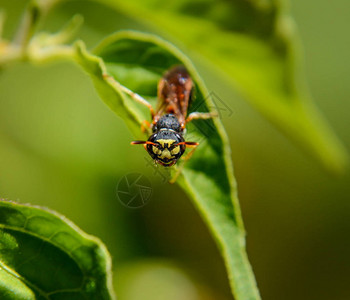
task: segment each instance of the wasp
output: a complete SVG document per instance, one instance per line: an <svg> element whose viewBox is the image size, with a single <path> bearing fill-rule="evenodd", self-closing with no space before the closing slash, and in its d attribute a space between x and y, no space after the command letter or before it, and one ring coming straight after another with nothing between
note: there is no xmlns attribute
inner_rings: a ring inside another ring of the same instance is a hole
<svg viewBox="0 0 350 300"><path fill-rule="evenodd" d="M147 141L134 141L130 143L134 145L142 144L148 153L155 162L165 167L173 166L180 158L184 153L187 147L195 149L200 143L195 142L185 141L186 124L195 119L208 119L217 115L214 113L207 113L193 112L187 115L188 109L192 100L194 92L194 83L187 69L182 65L176 65L168 70L159 81L157 95L158 101L155 111L151 104L140 96L134 93L131 96L136 100L149 108L152 119L152 123L145 121L145 126L150 128L153 131ZM190 157L193 151L190 154L186 159Z"/></svg>

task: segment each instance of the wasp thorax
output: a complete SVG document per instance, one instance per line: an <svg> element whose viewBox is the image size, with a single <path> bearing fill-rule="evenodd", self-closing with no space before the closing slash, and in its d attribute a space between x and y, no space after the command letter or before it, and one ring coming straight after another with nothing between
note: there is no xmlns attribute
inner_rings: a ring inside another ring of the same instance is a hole
<svg viewBox="0 0 350 300"><path fill-rule="evenodd" d="M160 130L161 129L170 129L178 133L180 133L182 130L181 125L178 120L176 116L172 114L167 114L163 116L158 120L158 121L153 127L153 132L156 132Z"/></svg>
<svg viewBox="0 0 350 300"><path fill-rule="evenodd" d="M170 166L176 163L177 160L181 157L185 150L186 146L183 144L178 144L184 142L183 137L178 133L171 129L163 128L158 131L149 137L148 141L153 143L147 145L147 150L151 157L164 166Z"/></svg>

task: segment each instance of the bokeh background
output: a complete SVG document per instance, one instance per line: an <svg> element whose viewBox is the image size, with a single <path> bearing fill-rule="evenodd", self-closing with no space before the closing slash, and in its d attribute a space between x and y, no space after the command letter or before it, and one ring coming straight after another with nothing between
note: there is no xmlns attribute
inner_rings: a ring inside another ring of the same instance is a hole
<svg viewBox="0 0 350 300"><path fill-rule="evenodd" d="M47 206L64 214L87 232L101 238L112 253L117 293L122 300L148 299L215 300L232 299L223 262L211 236L187 196L175 185L166 184L145 161L146 153L139 148L128 145L133 138L123 123L99 99L87 75L77 66L68 62L58 62L50 65L38 66L18 63L0 73L0 197ZM230 116L224 114L222 120L229 134L239 193L247 234L247 248L263 299L350 300L350 172L335 177L328 174L246 103L231 86L199 62L197 66L207 85L234 113ZM310 89L323 113L348 149L350 148L350 81L350 68L349 1L308 0L304 1L291 1L291 12L299 29L305 55L305 70ZM78 36L92 47L108 34L120 29L154 30L125 17L120 12L92 2L76 1L61 6L46 22L45 29L56 31L75 13L83 14L85 22ZM151 200L142 209L130 209L122 205L116 197L116 187L120 179L130 172L138 172L151 180L153 191ZM19 0L0 0L0 5L7 13L5 36L11 36L27 1Z"/></svg>

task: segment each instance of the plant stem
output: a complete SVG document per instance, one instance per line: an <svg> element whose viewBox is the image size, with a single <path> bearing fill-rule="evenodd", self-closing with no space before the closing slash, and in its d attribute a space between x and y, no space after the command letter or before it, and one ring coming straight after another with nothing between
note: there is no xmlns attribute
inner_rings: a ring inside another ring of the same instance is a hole
<svg viewBox="0 0 350 300"><path fill-rule="evenodd" d="M28 7L24 13L24 15L22 18L13 42L13 44L19 46L21 54L24 56L28 45L30 40L32 37L35 31L36 25L37 25L40 18L40 14L41 12L39 6L33 1L29 3Z"/></svg>
<svg viewBox="0 0 350 300"><path fill-rule="evenodd" d="M3 30L5 19L5 15L4 11L0 9L0 43L2 39Z"/></svg>

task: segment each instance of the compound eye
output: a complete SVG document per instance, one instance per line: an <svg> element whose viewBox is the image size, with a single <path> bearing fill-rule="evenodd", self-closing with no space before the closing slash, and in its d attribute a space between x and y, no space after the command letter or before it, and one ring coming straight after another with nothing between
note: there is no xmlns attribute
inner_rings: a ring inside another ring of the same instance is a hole
<svg viewBox="0 0 350 300"><path fill-rule="evenodd" d="M156 141L157 133L156 133L152 135L151 135L149 139L147 140L150 142L151 142L155 143Z"/></svg>
<svg viewBox="0 0 350 300"><path fill-rule="evenodd" d="M178 142L184 141L182 137L178 134L176 134L176 135Z"/></svg>

